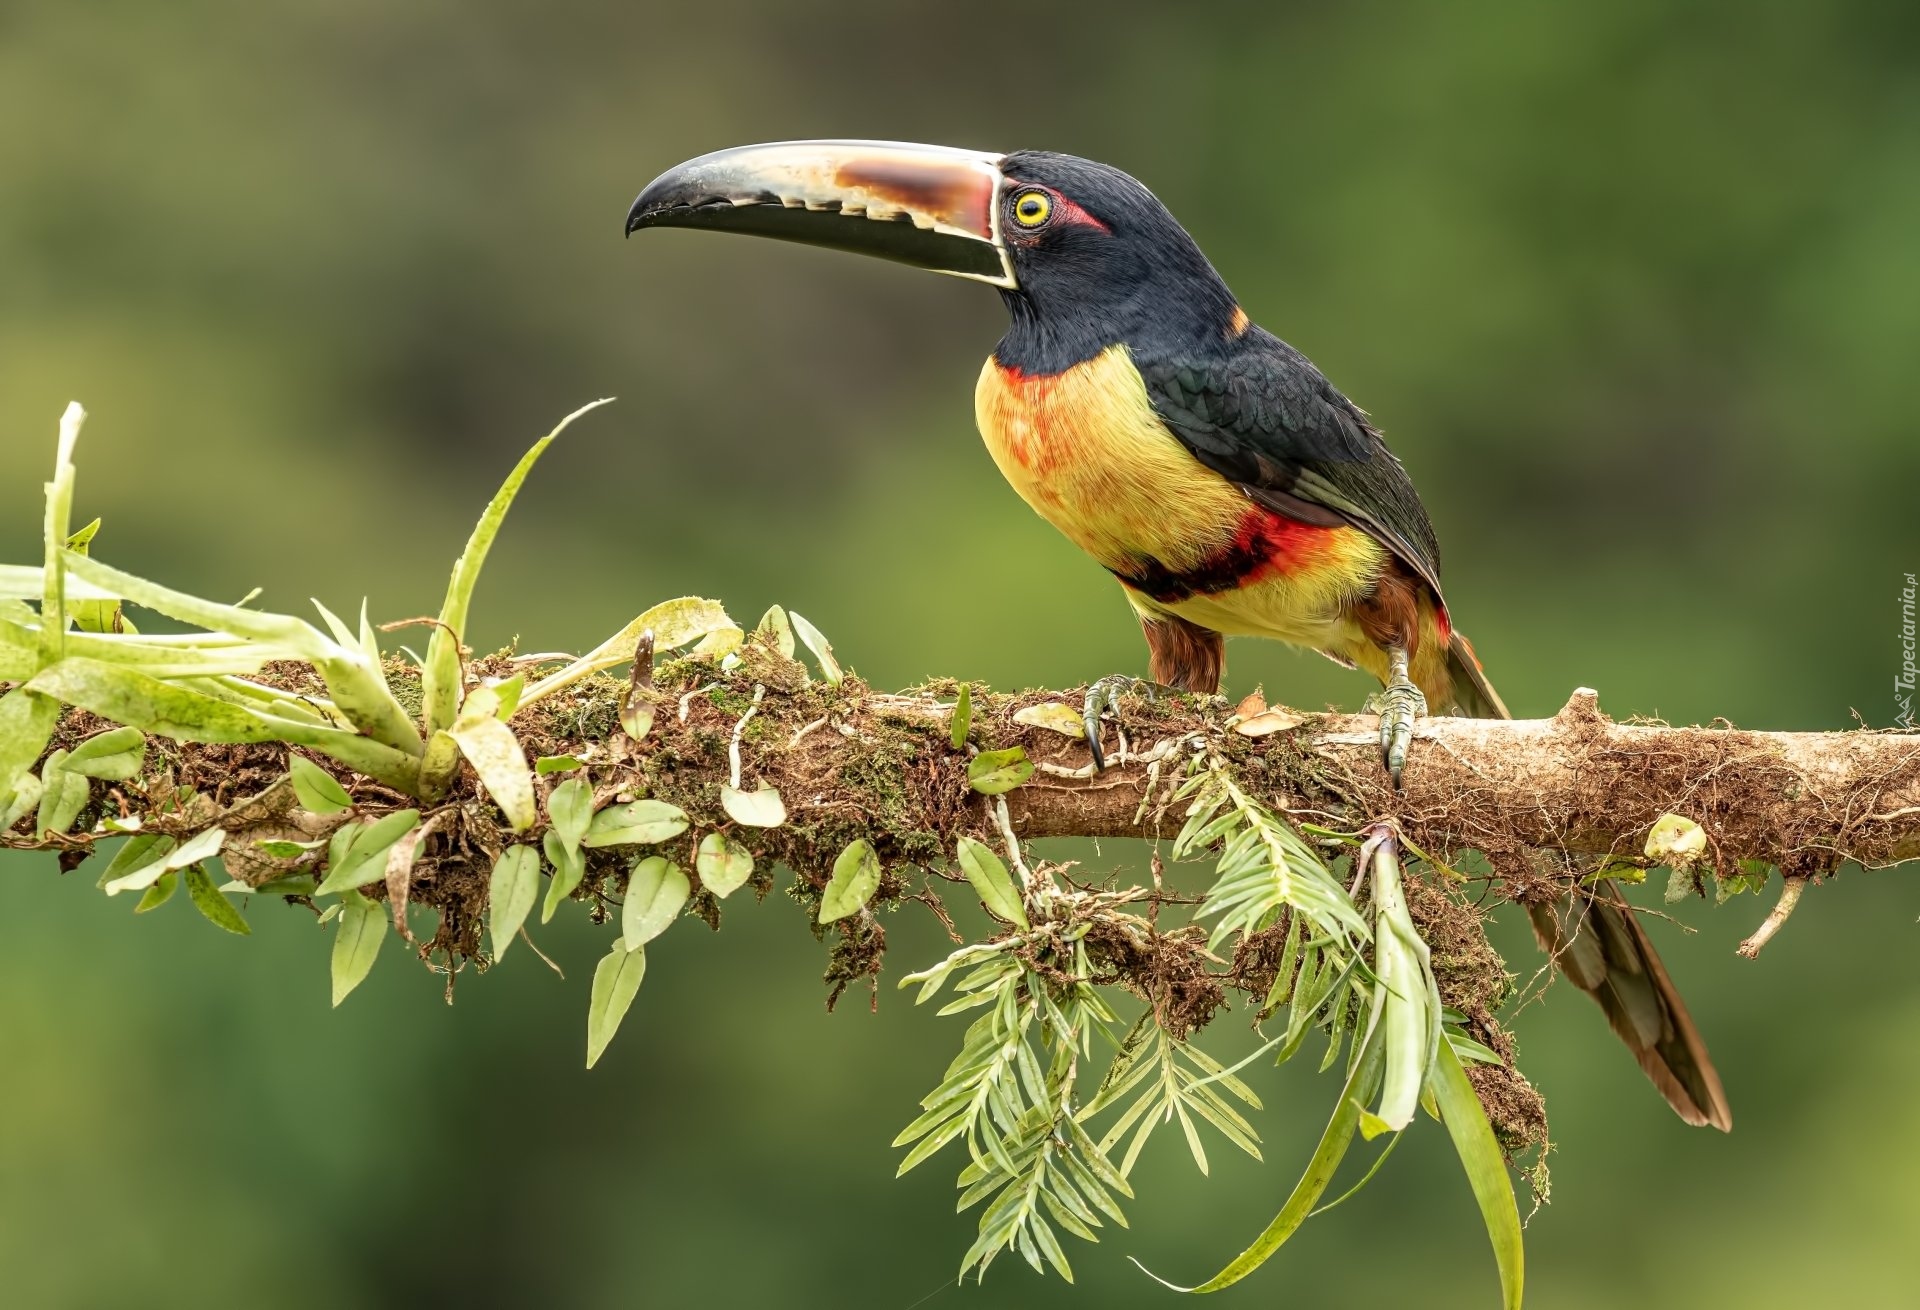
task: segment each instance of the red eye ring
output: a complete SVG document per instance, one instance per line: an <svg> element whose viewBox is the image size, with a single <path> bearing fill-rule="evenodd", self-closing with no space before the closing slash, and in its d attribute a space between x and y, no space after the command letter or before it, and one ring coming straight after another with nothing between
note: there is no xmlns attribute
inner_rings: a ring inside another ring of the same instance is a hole
<svg viewBox="0 0 1920 1310"><path fill-rule="evenodd" d="M1067 226L1086 227L1107 235L1112 232L1108 224L1093 215L1067 196L1036 184L1019 184L1004 205L1008 226L1016 234L1036 234L1044 229Z"/></svg>

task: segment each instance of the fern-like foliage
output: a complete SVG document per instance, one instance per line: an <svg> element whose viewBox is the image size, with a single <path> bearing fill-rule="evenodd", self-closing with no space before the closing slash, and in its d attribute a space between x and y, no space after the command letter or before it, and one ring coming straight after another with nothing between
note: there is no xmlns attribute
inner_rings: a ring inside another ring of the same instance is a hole
<svg viewBox="0 0 1920 1310"><path fill-rule="evenodd" d="M933 968L903 981L923 984L919 1001L928 1000L955 974L957 996L941 1009L942 1015L980 1009L941 1085L922 1100L923 1113L896 1137L895 1146L915 1144L898 1169L902 1175L956 1139L965 1141L971 1160L958 1177L960 1211L987 1201L976 1239L963 1258L961 1272L983 1271L1002 1250L1015 1249L1038 1271L1048 1263L1071 1282L1073 1273L1052 1224L1093 1242L1105 1218L1126 1226L1115 1195L1132 1197L1125 1178L1081 1124L1075 1084L1096 1032L1106 1035L1116 1017L1092 985L1084 942L1041 933L963 949Z"/></svg>

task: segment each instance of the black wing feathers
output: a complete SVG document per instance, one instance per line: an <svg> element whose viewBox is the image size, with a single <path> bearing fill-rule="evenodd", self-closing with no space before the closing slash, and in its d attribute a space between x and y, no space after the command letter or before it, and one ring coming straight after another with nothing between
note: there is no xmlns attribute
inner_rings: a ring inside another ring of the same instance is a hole
<svg viewBox="0 0 1920 1310"><path fill-rule="evenodd" d="M1323 526L1350 524L1374 536L1439 593L1439 552L1433 529L1406 472L1360 409L1334 388L1303 354L1254 326L1216 358L1135 359L1159 415L1179 440L1204 464L1240 485L1251 498L1286 516Z"/></svg>

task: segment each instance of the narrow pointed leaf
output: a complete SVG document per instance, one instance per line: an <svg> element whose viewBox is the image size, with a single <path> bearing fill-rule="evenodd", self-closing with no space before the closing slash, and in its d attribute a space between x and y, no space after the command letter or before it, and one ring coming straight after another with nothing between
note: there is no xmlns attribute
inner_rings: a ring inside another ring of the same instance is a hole
<svg viewBox="0 0 1920 1310"><path fill-rule="evenodd" d="M949 735L952 749L959 750L965 747L970 730L972 717L972 700L970 684L962 683L951 715Z"/></svg>
<svg viewBox="0 0 1920 1310"><path fill-rule="evenodd" d="M1006 866L988 845L963 835L958 842L958 861L968 881L989 911L997 917L1026 931L1030 925L1023 903Z"/></svg>
<svg viewBox="0 0 1920 1310"><path fill-rule="evenodd" d="M627 950L622 942L616 941L610 953L602 958L596 968L592 982L589 1014L586 1067L592 1069L612 1039L629 1008L644 976L646 964L644 949Z"/></svg>
<svg viewBox="0 0 1920 1310"><path fill-rule="evenodd" d="M522 484L548 446L578 417L610 401L602 398L567 415L520 459L489 503L456 562L423 666L423 716L429 730L444 730L454 723L460 700L460 641L465 635L470 604L486 557Z"/></svg>
<svg viewBox="0 0 1920 1310"><path fill-rule="evenodd" d="M332 1005L337 1007L369 974L388 930L387 919L380 906L356 892L349 891L343 899L331 957Z"/></svg>
<svg viewBox="0 0 1920 1310"><path fill-rule="evenodd" d="M168 853L163 860L163 866L168 869L183 869L218 855L225 841L226 834L220 827L214 827L202 831Z"/></svg>
<svg viewBox="0 0 1920 1310"><path fill-rule="evenodd" d="M652 632L655 651L665 653L714 634L737 630L719 602L697 597L682 597L656 605L642 613L595 649L528 688L519 701L522 709L594 673L631 661L642 633Z"/></svg>
<svg viewBox="0 0 1920 1310"><path fill-rule="evenodd" d="M239 935L251 935L250 927L238 911L217 888L203 867L197 863L184 869L184 881L191 902L208 921L229 932Z"/></svg>
<svg viewBox="0 0 1920 1310"><path fill-rule="evenodd" d="M797 612L792 612L789 616L794 633L815 657L825 681L830 684L838 684L844 679L844 672L834 655L832 645L816 627Z"/></svg>
<svg viewBox="0 0 1920 1310"><path fill-rule="evenodd" d="M489 885L489 923L495 960L501 960L520 929L538 897L540 860L537 852L531 846L515 845L505 849L493 865Z"/></svg>
<svg viewBox="0 0 1920 1310"><path fill-rule="evenodd" d="M1524 1257L1522 1231L1506 1162L1476 1092L1450 1045L1442 1043L1431 1086L1479 1207L1496 1257L1505 1310L1520 1310L1524 1281Z"/></svg>
<svg viewBox="0 0 1920 1310"><path fill-rule="evenodd" d="M300 755L289 755L289 774L296 797L303 809L315 814L324 815L342 812L352 808L352 800L343 786L327 771Z"/></svg>
<svg viewBox="0 0 1920 1310"><path fill-rule="evenodd" d="M583 881L585 868L583 855L580 850L567 847L554 831L550 830L543 837L542 848L553 868L542 910L541 923L550 922L560 906L567 900Z"/></svg>
<svg viewBox="0 0 1920 1310"><path fill-rule="evenodd" d="M586 835L592 816L592 788L584 778L575 778L562 783L550 794L547 804L549 819L554 830L568 847L579 848Z"/></svg>
<svg viewBox="0 0 1920 1310"><path fill-rule="evenodd" d="M163 860L176 844L173 837L160 834L141 834L132 837L120 847L99 877L97 885L111 896L121 890L134 890L151 886L165 870ZM158 866L152 876L137 884L115 885L130 875L138 874L152 866Z"/></svg>
<svg viewBox="0 0 1920 1310"><path fill-rule="evenodd" d="M135 914L144 914L166 903L177 889L180 877L179 872L170 870L163 873L146 891L135 907Z"/></svg>
<svg viewBox="0 0 1920 1310"><path fill-rule="evenodd" d="M409 809L391 813L372 823L357 828L337 857L330 856L327 874L317 889L317 894L332 894L355 889L384 878L386 856L394 843L411 831L419 823L419 810Z"/></svg>
<svg viewBox="0 0 1920 1310"><path fill-rule="evenodd" d="M1168 1287L1183 1292L1210 1293L1234 1284L1265 1262L1307 1219L1330 1183L1355 1134L1364 1097L1369 1094L1371 1083L1378 1078L1381 1060L1378 1042L1369 1040L1342 1089L1339 1101L1305 1172L1275 1218L1256 1241L1210 1280L1193 1287L1180 1287L1147 1272Z"/></svg>

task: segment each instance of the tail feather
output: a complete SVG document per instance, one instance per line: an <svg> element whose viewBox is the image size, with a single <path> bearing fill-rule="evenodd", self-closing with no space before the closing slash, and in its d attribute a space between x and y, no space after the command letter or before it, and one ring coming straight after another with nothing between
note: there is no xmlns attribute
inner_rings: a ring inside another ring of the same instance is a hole
<svg viewBox="0 0 1920 1310"><path fill-rule="evenodd" d="M1511 715L1486 676L1466 637L1457 631L1450 634L1448 652L1448 668L1454 702L1467 717L1499 719L1510 719Z"/></svg>
<svg viewBox="0 0 1920 1310"><path fill-rule="evenodd" d="M1527 906L1537 939L1571 982L1598 1001L1612 1028L1634 1054L1641 1067L1676 1112L1689 1124L1731 1130L1731 1112L1719 1077L1684 1004L1637 919L1611 882L1604 882L1591 891L1553 903Z"/></svg>
<svg viewBox="0 0 1920 1310"><path fill-rule="evenodd" d="M1731 1130L1731 1112L1719 1077L1700 1035L1643 928L1614 884L1608 880L1593 888L1576 891L1554 903L1526 906L1538 941L1566 978L1600 1005L1611 1026L1673 1109L1689 1124ZM1469 717L1511 718L1464 636L1455 631L1450 638L1448 654L1454 704Z"/></svg>

